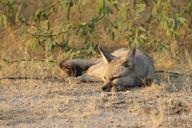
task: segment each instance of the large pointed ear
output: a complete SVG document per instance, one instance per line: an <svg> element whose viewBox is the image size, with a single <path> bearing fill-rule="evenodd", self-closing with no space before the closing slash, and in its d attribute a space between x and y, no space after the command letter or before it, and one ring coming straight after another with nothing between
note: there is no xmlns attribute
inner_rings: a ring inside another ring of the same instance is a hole
<svg viewBox="0 0 192 128"><path fill-rule="evenodd" d="M98 46L98 49L102 56L104 63L106 64L110 63L114 58L115 60L115 56L114 56L107 51L102 48L103 47Z"/></svg>
<svg viewBox="0 0 192 128"><path fill-rule="evenodd" d="M131 48L128 54L129 59L133 59L135 57L136 51L136 47L134 46L135 47Z"/></svg>
<svg viewBox="0 0 192 128"><path fill-rule="evenodd" d="M134 47L130 49L126 58L124 58L122 62L125 67L133 67L134 65L134 60L136 52L136 48L134 45Z"/></svg>

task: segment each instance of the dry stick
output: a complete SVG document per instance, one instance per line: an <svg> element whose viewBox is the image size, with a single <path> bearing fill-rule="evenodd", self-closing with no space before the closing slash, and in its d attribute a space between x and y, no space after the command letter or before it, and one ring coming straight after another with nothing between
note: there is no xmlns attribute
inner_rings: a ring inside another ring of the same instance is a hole
<svg viewBox="0 0 192 128"><path fill-rule="evenodd" d="M57 6L61 3L61 1L57 1L57 2L48 7L41 11L43 11L44 12L51 9L52 8L56 7Z"/></svg>
<svg viewBox="0 0 192 128"><path fill-rule="evenodd" d="M23 62L44 62L53 63L57 63L53 60L49 60L37 59L26 59L14 60L10 61L5 59L3 59L4 62L8 64L18 63Z"/></svg>
<svg viewBox="0 0 192 128"><path fill-rule="evenodd" d="M58 80L62 80L60 79L59 78L54 76L38 77L34 77L20 76L8 76L6 77L0 77L0 80L8 79L13 80L31 80L29 79L34 80L47 80L51 79ZM163 70L158 70L154 72L156 73L171 74L173 75L182 76L192 77L192 74L183 74L176 72L167 71ZM45 60L27 60L23 59L19 60L10 61L4 58L3 59L6 63L11 64L16 62L29 61L40 61L44 62L44 61L46 62ZM49 61L51 60L47 61L50 63L57 63L54 61Z"/></svg>
<svg viewBox="0 0 192 128"><path fill-rule="evenodd" d="M58 1L56 2L50 6L40 11L44 12L48 11L53 8L59 6L61 3L61 1ZM26 22L26 25L31 26L35 26L33 24Z"/></svg>
<svg viewBox="0 0 192 128"><path fill-rule="evenodd" d="M61 81L61 79L55 76L51 76L41 77L35 77L21 76L9 76L5 77L0 77L0 80L6 80L4 79L11 80L54 80ZM163 73L170 74L171 74L179 76L185 76L192 77L192 74L186 75L188 74L183 74L176 72L167 71L161 70L157 70L159 71L155 71L155 73L161 73L165 74Z"/></svg>
<svg viewBox="0 0 192 128"><path fill-rule="evenodd" d="M156 73L169 74L180 76L183 76L192 77L192 74L184 74L176 72L168 71L161 70L158 70L154 72Z"/></svg>
<svg viewBox="0 0 192 128"><path fill-rule="evenodd" d="M10 80L62 80L58 78L59 77L53 76L39 77L35 77L21 76L9 76L5 77L0 77L0 80L7 80L5 79Z"/></svg>
<svg viewBox="0 0 192 128"><path fill-rule="evenodd" d="M24 76L7 76L5 77L0 77L0 80L6 80L4 79L15 80L54 80L52 79L57 80L62 80L55 76L38 77L34 77ZM42 62L57 63L55 61L49 60L47 61L43 60L39 60L35 59L31 60L23 59L10 61L4 58L1 59L8 64L10 64L22 62L31 62L35 61Z"/></svg>

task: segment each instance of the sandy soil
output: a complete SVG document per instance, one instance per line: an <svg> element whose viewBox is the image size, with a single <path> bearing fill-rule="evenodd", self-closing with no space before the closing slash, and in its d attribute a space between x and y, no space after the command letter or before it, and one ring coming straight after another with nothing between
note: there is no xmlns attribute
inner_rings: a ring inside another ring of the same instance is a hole
<svg viewBox="0 0 192 128"><path fill-rule="evenodd" d="M123 128L132 127L136 128L151 127L192 127L192 88L191 83L192 79L189 77L168 77L160 80L156 80L151 87L130 89L124 92L113 93L107 92L102 92L100 89L102 83L79 83L76 81L69 80L65 81L49 80L0 80L0 127L33 127L35 128L40 127L47 127L51 128L55 127L62 128L60 127L69 128L73 127L78 128L109 128L114 127Z"/></svg>

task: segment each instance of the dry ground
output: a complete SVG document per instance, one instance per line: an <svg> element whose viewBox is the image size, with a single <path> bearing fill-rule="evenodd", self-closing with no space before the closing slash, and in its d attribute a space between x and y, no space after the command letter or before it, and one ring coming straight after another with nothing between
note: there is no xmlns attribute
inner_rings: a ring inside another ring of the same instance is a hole
<svg viewBox="0 0 192 128"><path fill-rule="evenodd" d="M18 62L7 64L4 59L12 61L26 59L37 59L58 60L68 56L61 48L53 49L50 56L41 46L32 51L31 46L33 38L27 34L23 36L22 32L35 32L37 28L33 26L26 27L24 26L14 26L14 31L6 33L0 32L0 128L9 127L20 128L31 127L38 128L46 127L51 128L55 127L62 128L74 127L79 128L126 128L130 127L137 128L149 128L153 127L170 128L192 128L192 77L169 74L157 74L154 84L151 87L131 89L125 92L111 93L102 92L100 89L102 83L79 83L71 79L63 80L54 79L38 80L31 79L25 80L1 80L2 77L13 76L22 76L34 78L35 77L58 76L59 72L58 67L53 63L36 61L24 62ZM192 68L191 31L185 28L179 33L181 40L174 39L170 41L169 37L165 36L163 30L161 33L161 28L157 29L156 23L151 25L149 33L156 33L158 38L169 42L170 47L167 52L158 53L145 47L155 61L156 67L158 69L180 72L183 74L192 74ZM73 9L71 13L71 19L72 23L86 23L92 18L95 13L94 6L90 0L86 0L82 7L82 11L87 13L76 13L77 9ZM98 34L89 37L91 42L106 42L101 44L111 49L127 46L128 43L123 39L114 42L104 31L102 27L98 26ZM38 9L43 9L52 3L58 2L55 0L27 0L16 0L19 1L26 1L27 6L25 10L21 11L23 15L29 18ZM63 10L49 17L52 28L57 33L63 25L69 23L66 19L67 11ZM84 45L84 39L73 33L69 37L70 44L75 47ZM184 2L178 0L174 2L180 4ZM188 23L192 20L186 16ZM117 16L115 12L111 19Z"/></svg>
<svg viewBox="0 0 192 128"><path fill-rule="evenodd" d="M151 127L184 127L188 128L192 127L192 79L191 77L166 74L156 74L156 79L154 83L151 87L131 89L125 92L112 93L102 92L100 89L102 83L79 83L70 79L65 80L65 81L53 79L43 80L0 80L0 127L35 127L49 127L51 128L56 127L60 128L62 127L66 128L70 127L85 128L109 128L114 127L123 128L132 127L136 128ZM28 63L22 62L19 64L4 65L0 73L1 76L35 76L39 75L44 76L49 75L56 75L58 70L55 65L41 62Z"/></svg>

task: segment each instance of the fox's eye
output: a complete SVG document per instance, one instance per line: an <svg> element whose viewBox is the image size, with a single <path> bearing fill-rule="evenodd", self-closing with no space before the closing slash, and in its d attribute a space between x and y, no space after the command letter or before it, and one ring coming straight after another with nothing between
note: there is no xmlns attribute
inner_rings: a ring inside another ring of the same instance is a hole
<svg viewBox="0 0 192 128"><path fill-rule="evenodd" d="M106 80L106 76L104 76L105 81Z"/></svg>
<svg viewBox="0 0 192 128"><path fill-rule="evenodd" d="M117 79L114 77L112 78L110 79L112 80Z"/></svg>
<svg viewBox="0 0 192 128"><path fill-rule="evenodd" d="M129 67L129 64L127 62L122 65L125 67Z"/></svg>
<svg viewBox="0 0 192 128"><path fill-rule="evenodd" d="M117 77L112 77L111 80L113 80L119 78L121 76L115 76Z"/></svg>
<svg viewBox="0 0 192 128"><path fill-rule="evenodd" d="M127 64L122 65L125 67L129 67L129 65Z"/></svg>

